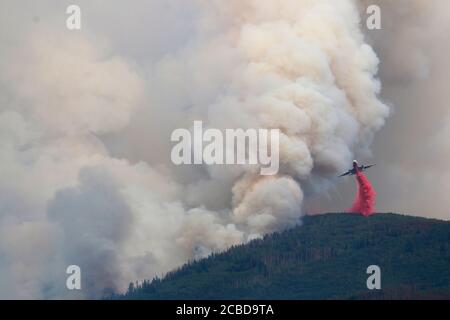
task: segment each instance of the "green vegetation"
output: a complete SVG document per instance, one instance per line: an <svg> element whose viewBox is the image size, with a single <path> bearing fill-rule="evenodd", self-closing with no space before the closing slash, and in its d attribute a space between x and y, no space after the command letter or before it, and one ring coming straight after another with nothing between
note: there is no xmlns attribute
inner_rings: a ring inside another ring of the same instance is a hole
<svg viewBox="0 0 450 320"><path fill-rule="evenodd" d="M162 279L155 279L131 286L126 294L111 297L117 299L387 299L450 298L450 222L387 213L377 214L367 218L357 215L338 213L304 217L302 225L283 232L269 235L244 245L236 246L222 253L212 255L202 260L190 262L175 271L169 273ZM369 276L366 272L367 266L376 264L381 268L381 290L367 290L366 281Z"/></svg>

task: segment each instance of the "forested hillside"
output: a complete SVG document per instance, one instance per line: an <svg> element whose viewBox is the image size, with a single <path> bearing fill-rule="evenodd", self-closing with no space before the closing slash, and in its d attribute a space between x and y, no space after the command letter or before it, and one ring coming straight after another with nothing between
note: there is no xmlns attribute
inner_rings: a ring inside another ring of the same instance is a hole
<svg viewBox="0 0 450 320"><path fill-rule="evenodd" d="M357 215L342 213L331 213L322 215L304 217L302 225L280 233L275 233L249 243L231 248L225 252L213 255L201 260L188 263L179 269L168 274L162 279L155 279L132 285L126 294L111 297L122 299L387 299L450 298L450 222L387 213L377 214L367 218ZM369 276L366 272L368 265L378 265L381 269L381 290L367 290L366 281Z"/></svg>

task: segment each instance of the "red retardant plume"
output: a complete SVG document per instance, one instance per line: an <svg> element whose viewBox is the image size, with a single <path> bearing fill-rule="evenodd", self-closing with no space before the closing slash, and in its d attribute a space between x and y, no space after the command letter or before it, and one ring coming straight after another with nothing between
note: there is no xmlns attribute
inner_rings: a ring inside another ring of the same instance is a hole
<svg viewBox="0 0 450 320"><path fill-rule="evenodd" d="M352 207L347 211L354 213L359 213L366 217L373 214L375 209L375 203L376 193L370 182L367 178L362 172L358 171L356 174L357 188L357 193Z"/></svg>

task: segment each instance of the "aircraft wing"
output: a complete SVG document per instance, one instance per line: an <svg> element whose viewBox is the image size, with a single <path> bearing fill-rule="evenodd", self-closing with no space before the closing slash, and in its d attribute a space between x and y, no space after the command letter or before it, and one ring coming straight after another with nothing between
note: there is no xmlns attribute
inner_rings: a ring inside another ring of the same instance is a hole
<svg viewBox="0 0 450 320"><path fill-rule="evenodd" d="M372 164L364 166L364 170L365 169L375 166L375 164Z"/></svg>
<svg viewBox="0 0 450 320"><path fill-rule="evenodd" d="M339 177L341 177L352 174L352 170L350 170L338 176Z"/></svg>

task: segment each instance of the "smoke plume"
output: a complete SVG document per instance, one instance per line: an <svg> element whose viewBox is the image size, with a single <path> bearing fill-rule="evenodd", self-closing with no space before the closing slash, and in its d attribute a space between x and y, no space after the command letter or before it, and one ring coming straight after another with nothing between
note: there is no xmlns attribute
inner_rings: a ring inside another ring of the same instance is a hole
<svg viewBox="0 0 450 320"><path fill-rule="evenodd" d="M65 2L41 1L24 7L20 1L2 1L0 5L0 188L0 297L16 298L99 297L107 290L124 290L129 282L163 274L187 261L301 223L303 199L328 189L336 176L357 156L370 156L370 144L388 115L388 108L378 98L380 84L376 77L378 58L361 33L358 7L350 0L302 0L158 1L135 1L126 11L120 1L78 1L83 13L83 30L76 32L65 30ZM280 172L275 177L261 177L258 166L174 166L170 161L170 133L177 128L191 128L194 120L201 120L210 128L280 128ZM80 265L82 272L82 292L74 293L65 289L66 267L71 264Z"/></svg>
<svg viewBox="0 0 450 320"><path fill-rule="evenodd" d="M447 164L450 154L450 109L448 105L450 94L448 88L450 69L450 61L447 53L450 49L450 43L447 36L450 32L450 2L443 0L360 0L359 4L361 16L366 16L366 6L374 4L381 7L381 30L367 30L363 29L367 42L371 44L380 59L379 70L379 78L382 84L381 99L389 105L391 113L383 129L376 135L373 145L373 157L369 161L377 164L377 173L371 176L371 181L377 192L377 212L392 212L450 220L450 199L447 195L450 188L450 171ZM327 196L306 197L307 205L316 211L345 210L348 206L348 199L354 195L353 181L350 179L340 182ZM369 159L356 158L364 162Z"/></svg>

